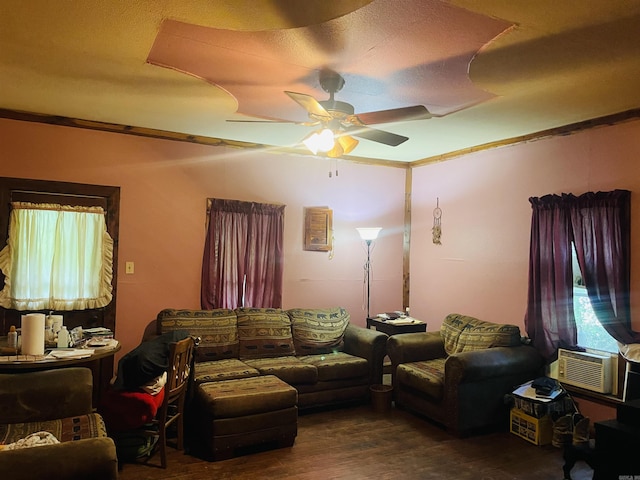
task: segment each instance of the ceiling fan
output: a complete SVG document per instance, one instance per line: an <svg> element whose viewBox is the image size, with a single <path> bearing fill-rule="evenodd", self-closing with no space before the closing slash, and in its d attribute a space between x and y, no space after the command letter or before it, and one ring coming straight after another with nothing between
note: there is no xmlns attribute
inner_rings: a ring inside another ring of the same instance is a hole
<svg viewBox="0 0 640 480"><path fill-rule="evenodd" d="M312 153L324 152L327 156L335 158L351 152L359 143L353 136L395 147L410 139L405 136L369 127L368 125L431 118L435 116L428 111L426 107L420 105L356 114L353 105L334 99L335 94L342 89L345 83L344 78L334 71L327 69L322 69L319 75L320 85L325 92L329 93L329 99L319 101L307 94L285 91L288 96L307 111L310 121L304 122L295 122L286 120L274 119L265 121L271 123L293 123L306 126L321 126L320 130L313 132L302 140ZM228 121L255 122L250 120L230 120Z"/></svg>

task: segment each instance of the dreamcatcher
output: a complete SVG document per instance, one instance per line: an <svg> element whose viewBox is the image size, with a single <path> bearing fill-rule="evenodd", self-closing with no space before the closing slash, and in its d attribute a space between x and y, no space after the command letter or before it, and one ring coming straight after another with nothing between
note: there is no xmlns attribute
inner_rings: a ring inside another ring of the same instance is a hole
<svg viewBox="0 0 640 480"><path fill-rule="evenodd" d="M433 211L433 226L432 230L433 238L433 243L437 245L441 245L441 221L442 211L439 207L439 198L437 198L437 203L436 207Z"/></svg>

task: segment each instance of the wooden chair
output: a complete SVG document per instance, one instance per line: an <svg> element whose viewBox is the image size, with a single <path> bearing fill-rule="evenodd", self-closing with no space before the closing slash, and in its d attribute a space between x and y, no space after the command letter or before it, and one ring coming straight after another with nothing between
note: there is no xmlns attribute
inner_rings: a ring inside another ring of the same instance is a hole
<svg viewBox="0 0 640 480"><path fill-rule="evenodd" d="M189 337L169 345L169 364L163 402L155 418L151 424L152 428L145 430L147 435L158 435L158 442L155 448L160 450L162 468L166 468L167 428L175 424L177 433L176 446L178 450L184 450L184 416L185 402L190 379L192 375L193 356L196 343L194 338Z"/></svg>

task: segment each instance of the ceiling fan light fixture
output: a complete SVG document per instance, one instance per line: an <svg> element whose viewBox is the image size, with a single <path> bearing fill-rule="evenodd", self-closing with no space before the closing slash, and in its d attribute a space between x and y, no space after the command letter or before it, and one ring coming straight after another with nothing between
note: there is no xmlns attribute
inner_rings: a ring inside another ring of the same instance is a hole
<svg viewBox="0 0 640 480"><path fill-rule="evenodd" d="M327 152L326 153L327 157L332 158L337 158L341 157L344 153L344 151L340 144L336 141L333 148Z"/></svg>
<svg viewBox="0 0 640 480"><path fill-rule="evenodd" d="M347 135L342 135L337 137L337 143L339 143L343 150L343 154L347 154L354 150L359 143L360 142L351 136Z"/></svg>
<svg viewBox="0 0 640 480"><path fill-rule="evenodd" d="M327 152L333 149L336 143L333 131L327 128L313 132L301 141L314 155L320 152Z"/></svg>
<svg viewBox="0 0 640 480"><path fill-rule="evenodd" d="M331 158L338 158L344 155L349 153L357 146L359 141L348 135L336 135L335 143L333 148L327 152L327 156Z"/></svg>

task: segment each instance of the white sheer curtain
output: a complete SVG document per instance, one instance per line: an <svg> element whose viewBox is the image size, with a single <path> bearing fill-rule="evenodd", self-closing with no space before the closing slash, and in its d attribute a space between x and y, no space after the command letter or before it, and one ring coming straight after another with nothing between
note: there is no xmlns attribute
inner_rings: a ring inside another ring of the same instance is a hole
<svg viewBox="0 0 640 480"><path fill-rule="evenodd" d="M106 306L112 299L112 284L113 241L107 231L104 210L100 207L65 206L54 204L37 204L15 201L12 205L7 245L0 253L0 268L5 276L5 287L0 293L0 306L20 310L41 310L46 309L62 311L91 309Z"/></svg>

